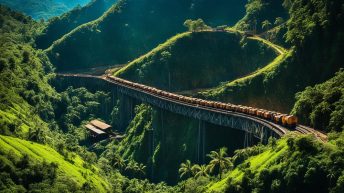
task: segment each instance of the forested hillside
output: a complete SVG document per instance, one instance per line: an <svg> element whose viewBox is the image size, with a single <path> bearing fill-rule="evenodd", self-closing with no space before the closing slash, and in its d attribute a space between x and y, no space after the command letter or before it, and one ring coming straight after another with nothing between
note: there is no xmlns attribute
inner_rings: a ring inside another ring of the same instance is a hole
<svg viewBox="0 0 344 193"><path fill-rule="evenodd" d="M163 44L151 51L147 54L135 60L117 72L116 75L136 82L140 82L160 88L164 90L179 91L213 87L223 82L236 79L263 67L274 59L277 55L273 49L259 41L248 39L243 39L239 33L217 32L188 32L173 37Z"/></svg>
<svg viewBox="0 0 344 193"><path fill-rule="evenodd" d="M344 60L344 2L340 0L217 0L95 0L83 7L79 7L45 23L0 5L0 192L70 192L177 193L216 193L220 192L239 193L325 193L344 193ZM271 111L269 116L250 113L213 106L177 99L145 90L135 84L125 87L180 105L176 107L163 107L144 102L148 98L136 98L103 79L107 73L135 82L195 97L289 113L298 117L286 116L279 121ZM19 9L23 6L37 17L48 17L58 12L56 6L62 4L68 7L84 1L51 0L30 2L6 1ZM108 69L101 78L65 73L71 70L100 70L94 67L125 63L113 69ZM107 130L84 128L95 118L113 126ZM269 132L260 128L268 125L287 132L284 136L262 137ZM213 113L226 114L238 118L231 120L235 128L220 125L224 121ZM212 121L206 121L198 115L208 111ZM182 105L201 110L195 113L179 108ZM298 119L300 125L288 121ZM310 134L301 134L303 127ZM322 132L317 132L305 126L313 127ZM102 131L105 137L99 136Z"/></svg>
<svg viewBox="0 0 344 193"><path fill-rule="evenodd" d="M149 191L174 192L164 184L155 185L143 180L131 180L121 175L115 167L106 158L98 159L96 154L80 144L86 145L90 142L85 131L81 126L83 121L95 118L110 119L110 115L104 111L104 105L110 109L109 94L99 91L92 94L84 88L75 89L69 88L63 92L59 93L49 85L54 78L53 67L44 53L33 48L33 39L43 25L29 18L0 5L1 26L0 31L1 52L0 61L0 135L0 170L1 174L0 181L0 190L7 192L115 192Z"/></svg>
<svg viewBox="0 0 344 193"><path fill-rule="evenodd" d="M37 47L41 49L45 49L49 47L53 42L69 32L75 28L83 24L94 20L98 18L114 4L118 0L94 0L89 3L85 6L76 8L60 16L52 18L48 23L41 35L36 38Z"/></svg>
<svg viewBox="0 0 344 193"><path fill-rule="evenodd" d="M238 21L244 14L244 9L245 1L221 0L216 3L210 0L178 0L174 1L158 0L145 0L141 1L129 0L121 0L116 4L110 10L97 20L77 28L54 43L47 51L49 57L58 70L63 70L102 65L124 64L143 54L177 33L185 30L183 24L185 20L191 18L195 19L199 18L203 18L207 24L214 26L226 24L231 25Z"/></svg>
<svg viewBox="0 0 344 193"><path fill-rule="evenodd" d="M24 137L28 137L28 132L35 132L39 125L41 130L47 130L47 125L42 121L40 117L48 120L54 117L52 103L57 97L55 92L47 82L53 77L52 72L53 67L43 52L34 50L31 45L34 36L38 29L42 27L41 24L35 22L23 15L12 11L0 5L1 17L1 48L0 71L1 109L0 113L2 126L1 131L2 134L8 134L12 133Z"/></svg>
<svg viewBox="0 0 344 193"><path fill-rule="evenodd" d="M70 10L79 5L82 6L89 2L91 0L24 0L26 1L18 0L0 0L0 4L5 5L17 11L23 12L24 13L29 16L30 16L35 19L48 19L54 16L57 16L62 14Z"/></svg>
<svg viewBox="0 0 344 193"><path fill-rule="evenodd" d="M325 82L321 84L317 85L313 87L307 87L305 91L301 92L296 95L297 102L295 104L292 112L298 116L305 124L310 125L316 128L327 132L332 131L337 131L339 132L344 130L344 89L344 73L343 69L335 75L336 76Z"/></svg>
<svg viewBox="0 0 344 193"><path fill-rule="evenodd" d="M55 130L50 130L48 122L54 119L54 102L58 100L58 94L48 83L53 76L52 71L52 66L46 56L40 51L34 50L31 46L33 42L32 38L41 26L27 17L12 11L0 5L0 12L2 20L1 29L1 52L0 67L1 79L0 89L1 100L0 113L1 127L0 132L4 135L10 135L31 140L58 146L58 143L63 143L63 137ZM49 147L18 139L9 137L1 136L1 189L21 192L31 190L53 190L67 191L80 190L84 188L98 189L103 192L110 188L106 181L102 186L95 181L103 181L99 176L83 166L83 161L78 157L73 156L61 147L60 150L65 152L64 156L57 153ZM95 179L86 185L85 182L87 177L81 173L88 172L90 178ZM64 161L68 156L71 161Z"/></svg>
<svg viewBox="0 0 344 193"><path fill-rule="evenodd" d="M290 18L287 22L288 30L284 36L287 43L293 45L287 57L279 62L272 68L258 72L253 76L228 83L203 93L203 96L236 103L278 110L286 112L290 111L295 101L294 97L297 92L301 91L307 86L323 82L334 76L337 71L344 66L341 54L343 51L343 36L344 30L342 2L337 0L303 1L296 0L292 1L287 1L284 5L289 11Z"/></svg>

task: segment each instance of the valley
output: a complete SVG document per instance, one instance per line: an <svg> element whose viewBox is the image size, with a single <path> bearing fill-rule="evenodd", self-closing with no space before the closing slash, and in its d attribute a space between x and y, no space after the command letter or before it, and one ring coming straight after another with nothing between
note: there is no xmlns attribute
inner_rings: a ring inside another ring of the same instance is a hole
<svg viewBox="0 0 344 193"><path fill-rule="evenodd" d="M49 6L58 1L40 2L32 0L26 6L27 11L20 8L12 10L13 4L0 2L0 192L119 192L123 193L164 192L204 193L209 192L267 193L284 192L324 192L339 193L344 191L344 147L344 62L341 54L344 50L344 4L339 0L304 1L300 0L254 0L246 1L220 0L216 2L209 0L96 0L89 2L74 1L68 3L68 7L78 3L79 7L58 12L54 7L43 13L35 5ZM40 17L52 19L38 21Z"/></svg>

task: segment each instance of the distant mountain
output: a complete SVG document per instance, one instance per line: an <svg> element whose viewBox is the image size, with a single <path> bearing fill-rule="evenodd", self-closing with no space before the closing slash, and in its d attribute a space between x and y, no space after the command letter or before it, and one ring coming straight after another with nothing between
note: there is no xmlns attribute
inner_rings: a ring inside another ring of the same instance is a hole
<svg viewBox="0 0 344 193"><path fill-rule="evenodd" d="M176 0L172 1L168 0L121 0L96 21L88 23L77 28L54 43L47 51L51 60L56 66L58 70L63 70L80 68L101 65L126 63L143 54L176 34L187 30L183 25L185 19L190 19L202 18L209 25L214 26L226 24L227 25L232 25L245 15L245 7L246 1L228 0L218 0L215 4L213 0Z"/></svg>
<svg viewBox="0 0 344 193"><path fill-rule="evenodd" d="M98 18L118 0L94 0L82 7L76 8L58 17L56 17L49 21L48 26L44 30L42 35L37 38L36 43L38 48L45 49L49 47L53 42L80 25L89 22Z"/></svg>
<svg viewBox="0 0 344 193"><path fill-rule="evenodd" d="M82 6L91 1L89 0L24 0L26 1L20 0L0 0L0 4L6 5L7 6L14 10L22 12L29 16L30 16L35 19L48 19L54 16L60 15L70 10L79 5Z"/></svg>

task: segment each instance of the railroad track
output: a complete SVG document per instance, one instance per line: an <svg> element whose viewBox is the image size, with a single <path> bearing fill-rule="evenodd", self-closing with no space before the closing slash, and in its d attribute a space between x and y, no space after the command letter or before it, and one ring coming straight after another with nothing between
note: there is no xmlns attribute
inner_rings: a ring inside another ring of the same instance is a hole
<svg viewBox="0 0 344 193"><path fill-rule="evenodd" d="M280 137L286 134L291 131L289 129L274 122L269 120L235 111L212 107L196 104L191 103L157 94L146 90L141 88L139 88L119 82L113 80L107 77L106 75L100 76L81 74L58 74L59 76L68 77L73 77L94 78L101 79L108 82L112 84L118 85L122 87L152 96L161 100L179 104L180 105L187 106L204 110L211 112L214 112L231 116L241 117L243 118L252 120L268 127L275 131ZM297 125L295 129L298 133L303 134L312 134L318 139L323 142L327 142L327 135L309 127L302 125Z"/></svg>
<svg viewBox="0 0 344 193"><path fill-rule="evenodd" d="M309 127L302 125L297 125L296 127L296 131L297 131L302 134L311 134L321 141L323 142L327 142L328 140L328 139L327 135L321 132Z"/></svg>

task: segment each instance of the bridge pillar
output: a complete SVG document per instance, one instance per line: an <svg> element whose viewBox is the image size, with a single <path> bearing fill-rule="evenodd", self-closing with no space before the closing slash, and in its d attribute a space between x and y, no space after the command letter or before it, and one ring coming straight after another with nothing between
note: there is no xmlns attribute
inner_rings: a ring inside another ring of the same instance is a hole
<svg viewBox="0 0 344 193"><path fill-rule="evenodd" d="M134 117L134 107L135 107L134 103L134 99L121 93L118 93L119 96L118 97L120 102L119 106L120 116L119 114L120 119L120 123L119 126L121 131L125 131L131 121Z"/></svg>
<svg viewBox="0 0 344 193"><path fill-rule="evenodd" d="M162 152L162 156L165 157L166 151L166 132L164 126L164 110L160 109L158 110L159 114L161 127L161 147L160 147Z"/></svg>
<svg viewBox="0 0 344 193"><path fill-rule="evenodd" d="M149 138L148 145L148 154L149 158L148 162L150 163L150 179L153 179L154 177L154 170L153 159L155 148L155 129L156 129L154 124L153 123L152 129L151 129L147 131L148 133Z"/></svg>
<svg viewBox="0 0 344 193"><path fill-rule="evenodd" d="M205 161L205 154L206 154L205 150L206 144L205 145L206 139L206 131L205 122L201 120L199 120L198 128L197 141L197 159L198 163L204 163Z"/></svg>

